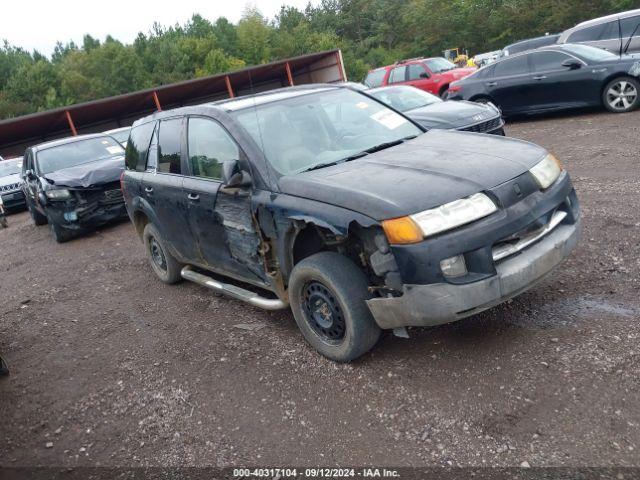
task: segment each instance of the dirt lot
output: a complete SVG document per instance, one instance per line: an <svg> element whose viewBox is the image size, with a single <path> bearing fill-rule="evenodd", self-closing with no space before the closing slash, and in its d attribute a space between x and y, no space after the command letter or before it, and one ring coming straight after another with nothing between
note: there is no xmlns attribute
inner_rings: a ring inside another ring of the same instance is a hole
<svg viewBox="0 0 640 480"><path fill-rule="evenodd" d="M0 465L114 466L181 465L205 466L368 465L416 466L429 465L559 466L640 466L640 234L640 113L617 115L596 112L516 122L508 125L507 134L544 145L559 157L573 177L583 206L584 226L581 246L556 274L531 291L502 306L458 323L435 328L410 330L410 340L386 334L374 352L347 366L329 362L306 346L289 312L265 313L186 282L172 288L157 281L146 264L141 244L129 223L122 223L66 244L56 245L46 227L35 227L26 213L10 216L10 229L0 231L0 348L10 364L11 376L0 381Z"/></svg>

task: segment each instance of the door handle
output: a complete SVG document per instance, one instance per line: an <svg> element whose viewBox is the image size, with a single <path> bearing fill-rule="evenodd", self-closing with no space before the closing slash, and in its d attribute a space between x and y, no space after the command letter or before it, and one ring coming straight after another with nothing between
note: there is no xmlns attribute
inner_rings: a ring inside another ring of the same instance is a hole
<svg viewBox="0 0 640 480"><path fill-rule="evenodd" d="M191 193L189 194L188 195L188 199L191 201L198 201L200 197L199 198L199 194L195 194Z"/></svg>
<svg viewBox="0 0 640 480"><path fill-rule="evenodd" d="M539 76L533 77L534 80L543 80L547 78L547 76L543 75Z"/></svg>
<svg viewBox="0 0 640 480"><path fill-rule="evenodd" d="M487 86L490 87L494 87L498 85L498 83L496 82L491 82L487 83Z"/></svg>
<svg viewBox="0 0 640 480"><path fill-rule="evenodd" d="M148 186L146 187L145 188L145 192L150 193L154 192L153 191L153 188Z"/></svg>

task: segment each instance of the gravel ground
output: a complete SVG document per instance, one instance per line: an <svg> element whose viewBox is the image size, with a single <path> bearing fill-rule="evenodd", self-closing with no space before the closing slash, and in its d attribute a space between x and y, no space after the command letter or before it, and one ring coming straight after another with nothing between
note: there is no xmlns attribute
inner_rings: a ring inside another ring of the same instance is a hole
<svg viewBox="0 0 640 480"><path fill-rule="evenodd" d="M192 283L166 286L155 279L144 258L142 246L129 223L122 223L65 244L56 245L46 227L35 227L25 212L10 216L10 229L0 230L0 348L10 365L12 375L0 380L1 431L0 466L285 466L289 465L506 466L640 466L640 404L638 343L640 338L640 112L622 115L593 112L515 122L507 125L507 134L542 144L558 156L572 176L581 200L584 219L583 238L577 250L551 278L506 304L457 323L429 329L411 329L409 340L385 335L375 350L351 365L337 365L325 359L306 346L289 312L266 313L213 294Z"/></svg>

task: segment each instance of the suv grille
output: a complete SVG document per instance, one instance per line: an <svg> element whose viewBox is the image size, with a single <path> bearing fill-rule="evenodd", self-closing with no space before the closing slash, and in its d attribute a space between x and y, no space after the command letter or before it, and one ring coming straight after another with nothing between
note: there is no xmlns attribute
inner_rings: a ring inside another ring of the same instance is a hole
<svg viewBox="0 0 640 480"><path fill-rule="evenodd" d="M20 183L16 183L12 184L0 186L0 192L11 192L19 189L20 187Z"/></svg>
<svg viewBox="0 0 640 480"><path fill-rule="evenodd" d="M500 127L502 122L501 118L502 117L498 116L494 118L485 122L480 123L466 127L460 128L459 131L466 131L470 132L483 133L491 131L496 129Z"/></svg>

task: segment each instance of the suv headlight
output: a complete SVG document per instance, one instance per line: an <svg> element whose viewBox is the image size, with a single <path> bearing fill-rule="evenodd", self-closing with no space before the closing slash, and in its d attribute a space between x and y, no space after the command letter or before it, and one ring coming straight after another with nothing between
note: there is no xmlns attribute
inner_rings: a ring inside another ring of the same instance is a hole
<svg viewBox="0 0 640 480"><path fill-rule="evenodd" d="M562 170L562 166L559 160L551 154L547 154L541 161L529 170L534 177L541 188L545 189L552 185L557 179L559 177Z"/></svg>
<svg viewBox="0 0 640 480"><path fill-rule="evenodd" d="M45 192L46 195L48 199L55 200L63 200L67 199L71 197L71 192L67 189L58 189L56 190L49 190Z"/></svg>
<svg viewBox="0 0 640 480"><path fill-rule="evenodd" d="M487 216L496 211L498 206L486 195L481 192L468 197L448 203L436 208L423 211L409 216L383 221L382 225L389 242L393 244L404 244L417 243L425 238L469 223Z"/></svg>

